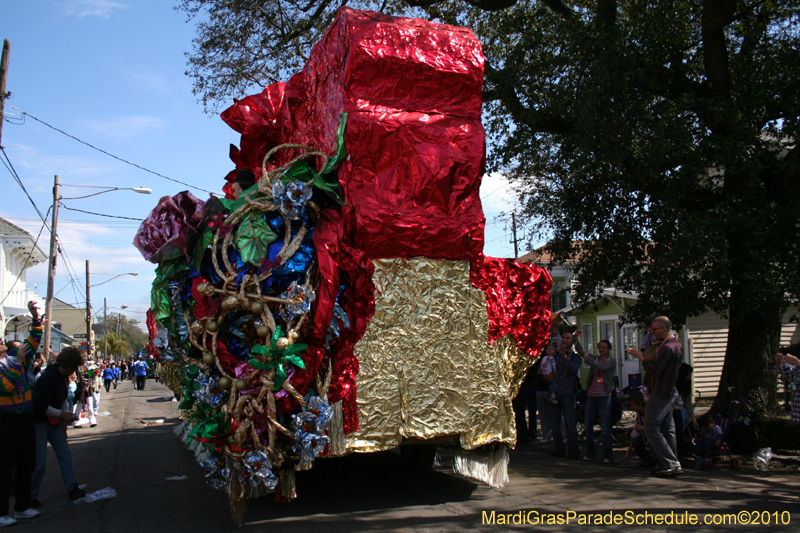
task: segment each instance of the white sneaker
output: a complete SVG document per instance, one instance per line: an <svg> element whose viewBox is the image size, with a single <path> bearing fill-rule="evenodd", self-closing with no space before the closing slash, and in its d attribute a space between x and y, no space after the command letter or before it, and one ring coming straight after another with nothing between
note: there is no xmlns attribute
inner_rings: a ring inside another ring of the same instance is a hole
<svg viewBox="0 0 800 533"><path fill-rule="evenodd" d="M40 514L38 510L30 508L24 511L14 511L14 517L18 519L23 519L32 518Z"/></svg>
<svg viewBox="0 0 800 533"><path fill-rule="evenodd" d="M0 527L5 527L13 525L17 523L15 519L8 515L0 517Z"/></svg>

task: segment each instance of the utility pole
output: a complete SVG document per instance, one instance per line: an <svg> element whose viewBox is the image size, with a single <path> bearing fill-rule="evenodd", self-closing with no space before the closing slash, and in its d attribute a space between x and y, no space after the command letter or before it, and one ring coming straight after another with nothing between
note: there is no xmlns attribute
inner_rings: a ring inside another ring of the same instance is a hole
<svg viewBox="0 0 800 533"><path fill-rule="evenodd" d="M107 298L104 298L104 358L108 358L108 330L107 309Z"/></svg>
<svg viewBox="0 0 800 533"><path fill-rule="evenodd" d="M512 212L512 229L513 237L512 241L514 246L514 259L519 258L518 249L517 227L516 223L515 212Z"/></svg>
<svg viewBox="0 0 800 533"><path fill-rule="evenodd" d="M86 279L86 320L87 342L87 353L86 355L87 359L91 356L92 350L92 331L91 326L92 320L90 298L90 263L87 259L85 263Z"/></svg>
<svg viewBox="0 0 800 533"><path fill-rule="evenodd" d="M50 248L49 255L48 278L43 339L43 355L46 362L50 361L50 344L52 317L51 318L54 293L54 282L57 258L57 229L60 177L61 176L55 175L54 180Z"/></svg>
<svg viewBox="0 0 800 533"><path fill-rule="evenodd" d="M6 97L6 86L10 48L10 42L6 38L3 44L2 57L0 61L0 147L2 147L2 134L4 105Z"/></svg>

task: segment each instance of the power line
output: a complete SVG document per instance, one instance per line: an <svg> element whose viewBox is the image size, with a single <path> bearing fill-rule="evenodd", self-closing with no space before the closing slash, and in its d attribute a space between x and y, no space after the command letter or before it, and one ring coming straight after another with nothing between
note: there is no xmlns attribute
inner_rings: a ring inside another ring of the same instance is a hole
<svg viewBox="0 0 800 533"><path fill-rule="evenodd" d="M144 171L155 175L167 180L198 190L211 194L213 192L201 188L169 177L136 164L110 153L61 130L26 112L22 112L23 116L27 116L48 127L89 147L113 158Z"/></svg>
<svg viewBox="0 0 800 533"><path fill-rule="evenodd" d="M3 162L6 167L12 175L14 179L22 189L25 194L33 206L43 223L44 227L47 227L52 236L52 229L48 224L47 217L43 215L33 199L32 199L4 149L0 146L0 150L5 158ZM64 260L65 269L73 284L73 292L76 298L76 303L78 302L78 298L74 288L75 284L75 276L73 276L74 268L71 263L64 247L60 245L60 240L56 234L56 239L59 244L56 251L61 255ZM72 266L72 272L69 271ZM49 207L48 213L51 211Z"/></svg>
<svg viewBox="0 0 800 533"><path fill-rule="evenodd" d="M490 196L495 193L507 187L508 187L509 183L506 183L499 188L489 193L482 197L481 198L481 199L485 199L486 197Z"/></svg>
<svg viewBox="0 0 800 533"><path fill-rule="evenodd" d="M41 212L36 204L28 192L21 180L3 147L0 147L0 152L1 150L4 157L3 163L12 175L15 180L22 189L24 193L31 203L42 221L47 226L46 216L43 216Z"/></svg>
<svg viewBox="0 0 800 533"><path fill-rule="evenodd" d="M27 257L24 264L23 264L19 274L5 296L1 302L0 300L0 307L3 304L11 293L17 283L21 278L25 271L32 255L33 255L38 244L39 239L44 229L46 224L43 224L34 242L33 248ZM50 211L48 208L48 215Z"/></svg>
<svg viewBox="0 0 800 533"><path fill-rule="evenodd" d="M74 208L67 207L67 206L61 203L59 205L63 208L68 210L81 212L87 214L112 218L130 220L138 221L142 221L145 219L140 219L136 218L126 217L111 215L99 213L91 212Z"/></svg>

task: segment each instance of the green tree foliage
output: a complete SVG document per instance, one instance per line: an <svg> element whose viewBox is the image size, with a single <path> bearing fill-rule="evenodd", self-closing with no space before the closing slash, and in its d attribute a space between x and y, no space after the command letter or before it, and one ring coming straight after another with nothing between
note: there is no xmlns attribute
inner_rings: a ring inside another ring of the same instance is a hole
<svg viewBox="0 0 800 533"><path fill-rule="evenodd" d="M311 47L331 23L339 7L344 4L357 9L382 9L388 13L396 13L406 5L394 0L382 4L372 1L335 3L325 0L319 3L294 0L179 0L176 9L185 12L189 18L197 21L197 33L191 53L187 53L188 67L186 74L194 79L193 92L211 113L231 104L233 98L240 98L256 89L278 81L283 81L303 67Z"/></svg>
<svg viewBox="0 0 800 533"><path fill-rule="evenodd" d="M726 397L730 386L759 413L775 405L771 355L777 347L781 314L798 299L800 230L796 215L800 198L800 157L796 145L800 112L800 7L795 0L659 0L576 0L438 2L429 0L345 3L353 7L422 17L471 27L481 39L486 57L485 110L491 168L508 175L520 200L532 239L545 237L556 259L580 258L574 277L577 302L586 302L607 286L639 293L639 304L630 313L633 320L653 312L668 314L678 324L709 309L730 319L729 338L719 397ZM181 0L178 9L201 17L189 65L197 94L209 109L297 71L341 4L297 3L287 0Z"/></svg>
<svg viewBox="0 0 800 533"><path fill-rule="evenodd" d="M580 257L575 287L579 302L586 302L607 286L641 295L631 314L634 320L652 312L667 314L677 323L709 310L729 318L729 338L719 397L726 398L730 386L759 413L775 405L771 355L777 349L781 314L797 298L798 232L797 213L800 188L796 142L800 105L800 9L795 1L614 2L574 2L567 13L521 4L491 17L481 14L474 19L492 66L487 73L488 89L496 98L486 105L496 165L511 176L535 233L549 237L550 248L557 258Z"/></svg>
<svg viewBox="0 0 800 533"><path fill-rule="evenodd" d="M135 351L141 350L150 341L146 332L141 328L141 324L138 320L132 319L121 313L109 313L107 323L108 347L108 353L120 357L124 357L129 355ZM105 336L99 336L95 341L95 349L98 351L103 351L105 347ZM98 324L105 325L102 315L98 320Z"/></svg>

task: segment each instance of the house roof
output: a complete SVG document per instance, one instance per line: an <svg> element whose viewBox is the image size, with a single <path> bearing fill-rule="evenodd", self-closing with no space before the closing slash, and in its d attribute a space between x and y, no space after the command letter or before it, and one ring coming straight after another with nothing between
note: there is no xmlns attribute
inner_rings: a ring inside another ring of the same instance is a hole
<svg viewBox="0 0 800 533"><path fill-rule="evenodd" d="M77 309L77 307L70 304L66 302L54 297L53 300L53 308L56 309Z"/></svg>
<svg viewBox="0 0 800 533"><path fill-rule="evenodd" d="M17 226L5 219L0 218L0 235L26 235L31 238L31 234L21 228Z"/></svg>
<svg viewBox="0 0 800 533"><path fill-rule="evenodd" d="M24 256L30 253L32 262L29 266L33 266L46 260L47 256L39 246L30 233L5 219L0 218L0 236L15 237L22 237L22 240L29 241L32 246L21 242L15 246Z"/></svg>
<svg viewBox="0 0 800 533"><path fill-rule="evenodd" d="M585 308L587 305L600 299L607 299L613 297L623 298L633 300L638 300L638 294L634 293L627 293L615 290L614 288L603 289L603 292L593 297L581 306L569 306L559 310L554 313L559 315L562 314L568 315L573 311Z"/></svg>
<svg viewBox="0 0 800 533"><path fill-rule="evenodd" d="M526 263L549 264L555 262L551 253L546 250L546 246L542 246L516 259L519 263ZM558 262L558 264L573 264L577 262L577 257L573 257L562 262ZM578 241L573 241L573 246L580 247L581 243Z"/></svg>
<svg viewBox="0 0 800 533"><path fill-rule="evenodd" d="M67 339L72 342L76 341L73 337L65 333L59 329L51 326L51 332L56 335Z"/></svg>

